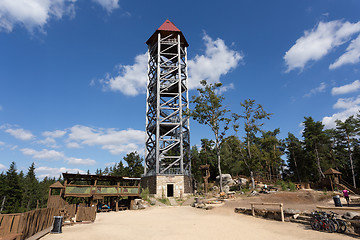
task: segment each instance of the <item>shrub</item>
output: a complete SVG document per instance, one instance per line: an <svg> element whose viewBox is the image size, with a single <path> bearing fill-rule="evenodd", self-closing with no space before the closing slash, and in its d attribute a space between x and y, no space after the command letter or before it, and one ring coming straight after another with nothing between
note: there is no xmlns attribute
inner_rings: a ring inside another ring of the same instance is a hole
<svg viewBox="0 0 360 240"><path fill-rule="evenodd" d="M296 185L292 182L288 182L288 187L290 190L291 191L295 191L296 189Z"/></svg>
<svg viewBox="0 0 360 240"><path fill-rule="evenodd" d="M146 201L149 200L149 189L147 188L143 189L142 187L140 197L144 200Z"/></svg>
<svg viewBox="0 0 360 240"><path fill-rule="evenodd" d="M160 198L162 199L157 199L162 203L168 205L170 205L170 202L168 198Z"/></svg>

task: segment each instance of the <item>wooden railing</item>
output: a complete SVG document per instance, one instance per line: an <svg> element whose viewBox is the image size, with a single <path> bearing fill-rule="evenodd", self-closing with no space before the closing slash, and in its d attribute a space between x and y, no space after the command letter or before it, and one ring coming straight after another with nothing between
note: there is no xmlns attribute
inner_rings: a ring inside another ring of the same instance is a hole
<svg viewBox="0 0 360 240"><path fill-rule="evenodd" d="M281 221L284 222L284 216L283 207L283 203L250 203L251 205L252 215L255 216L255 207L253 206L258 205L276 205L280 207Z"/></svg>
<svg viewBox="0 0 360 240"><path fill-rule="evenodd" d="M15 239L19 240L26 239L43 230L52 226L53 222L53 217L59 215L59 208L46 208L44 209L38 209L23 213L9 214L0 214L0 239L7 236L14 236L10 239Z"/></svg>

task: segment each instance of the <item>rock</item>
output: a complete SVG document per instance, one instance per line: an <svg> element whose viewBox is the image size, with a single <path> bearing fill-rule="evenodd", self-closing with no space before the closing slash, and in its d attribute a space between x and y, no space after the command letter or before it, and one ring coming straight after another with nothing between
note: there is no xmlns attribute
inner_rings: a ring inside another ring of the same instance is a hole
<svg viewBox="0 0 360 240"><path fill-rule="evenodd" d="M230 174L223 174L221 175L222 177L223 185L226 186L232 186L236 185L236 183L232 178ZM219 183L220 178L218 175L216 178L216 179Z"/></svg>
<svg viewBox="0 0 360 240"><path fill-rule="evenodd" d="M346 212L342 217L345 219L352 219L356 216L359 216L359 214L354 212Z"/></svg>
<svg viewBox="0 0 360 240"><path fill-rule="evenodd" d="M245 178L238 178L236 182L238 183L236 184L239 184L241 186L247 185L245 184L249 181Z"/></svg>
<svg viewBox="0 0 360 240"><path fill-rule="evenodd" d="M299 216L299 214L294 214L293 217L295 219L297 219Z"/></svg>
<svg viewBox="0 0 360 240"><path fill-rule="evenodd" d="M299 214L297 215L301 214L301 211L296 209L288 209L290 208L284 210L285 215L286 214Z"/></svg>
<svg viewBox="0 0 360 240"><path fill-rule="evenodd" d="M250 196L255 196L260 194L257 192L257 191L253 190L250 194Z"/></svg>
<svg viewBox="0 0 360 240"><path fill-rule="evenodd" d="M230 187L226 185L226 186L223 187L223 191L227 194L230 190Z"/></svg>

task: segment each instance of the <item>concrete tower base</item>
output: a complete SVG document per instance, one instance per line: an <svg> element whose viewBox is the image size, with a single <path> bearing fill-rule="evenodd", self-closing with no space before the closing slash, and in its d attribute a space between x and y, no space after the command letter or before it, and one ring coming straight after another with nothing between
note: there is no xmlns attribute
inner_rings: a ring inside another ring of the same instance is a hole
<svg viewBox="0 0 360 240"><path fill-rule="evenodd" d="M157 198L163 198L172 197L181 198L193 193L193 188L192 177L185 175L157 175L155 176L148 176L142 177L141 182L141 188L148 188L150 194Z"/></svg>

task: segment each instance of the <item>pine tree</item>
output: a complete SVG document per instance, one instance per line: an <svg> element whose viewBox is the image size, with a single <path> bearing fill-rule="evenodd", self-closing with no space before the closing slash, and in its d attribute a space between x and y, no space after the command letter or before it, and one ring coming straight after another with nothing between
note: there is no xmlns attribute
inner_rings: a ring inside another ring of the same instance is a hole
<svg viewBox="0 0 360 240"><path fill-rule="evenodd" d="M223 85L220 83L213 84L209 84L204 80L201 81L202 88L197 89L199 93L199 96L193 96L193 100L190 102L195 104L194 109L188 114L195 120L199 122L197 123L208 125L212 131L214 135L215 139L215 147L217 159L218 172L220 177L220 192L224 191L223 190L222 182L221 161L220 148L220 144L225 135L225 133L228 129L228 125L230 121L226 116L229 111L222 104L224 97L220 94L218 94L218 89Z"/></svg>
<svg viewBox="0 0 360 240"><path fill-rule="evenodd" d="M28 171L25 177L24 185L23 198L23 202L22 207L26 209L27 211L33 209L35 209L37 205L37 201L38 201L40 196L39 187L39 183L35 175L35 165L36 164L32 163L28 170Z"/></svg>
<svg viewBox="0 0 360 240"><path fill-rule="evenodd" d="M257 143L258 141L256 134L261 131L261 127L264 123L260 122L266 119L270 120L271 113L267 113L260 104L255 105L255 100L249 99L240 104L244 109L242 115L234 113L233 116L235 124L233 125L235 133L238 133L240 126L238 123L239 119L244 119L245 143L247 155L244 159L245 164L249 170L251 176L252 186L253 190L255 187L255 183L253 173L259 166L260 162L259 161L259 147Z"/></svg>
<svg viewBox="0 0 360 240"><path fill-rule="evenodd" d="M22 191L21 187L20 178L16 171L17 171L15 162L12 162L7 172L6 173L4 189L4 194L6 197L5 208L5 212L8 213L15 213L20 211L20 209L22 198Z"/></svg>
<svg viewBox="0 0 360 240"><path fill-rule="evenodd" d="M348 118L343 122L340 120L336 120L336 129L339 136L340 141L342 141L344 145L346 145L350 167L353 183L354 188L356 188L356 182L355 178L356 174L354 168L355 170L353 159L353 147L357 140L358 127L359 123L358 122L354 117L355 116L351 116Z"/></svg>
<svg viewBox="0 0 360 240"><path fill-rule="evenodd" d="M325 176L323 172L323 167L329 165L328 163L327 154L329 154L329 149L330 143L328 135L323 131L324 125L319 121L315 122L312 117L305 117L303 135L305 147L307 162L309 165L309 170L310 170L309 174L312 175L311 180L316 181L320 178L324 178ZM310 167L314 167L318 173L318 175L314 174L314 169Z"/></svg>

